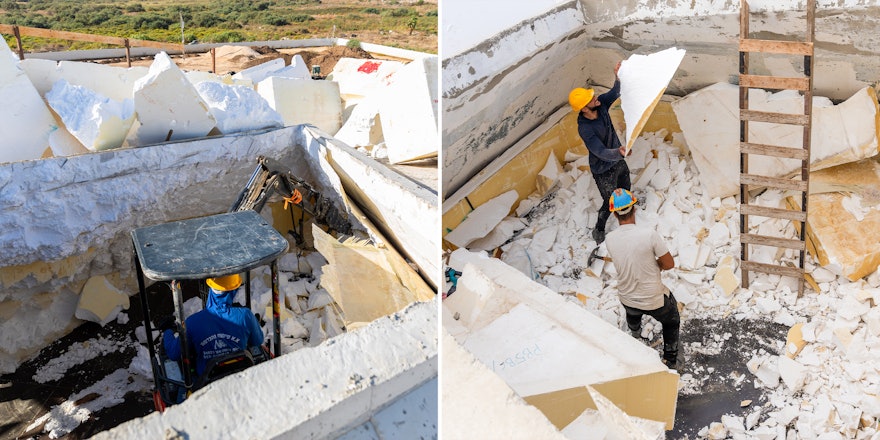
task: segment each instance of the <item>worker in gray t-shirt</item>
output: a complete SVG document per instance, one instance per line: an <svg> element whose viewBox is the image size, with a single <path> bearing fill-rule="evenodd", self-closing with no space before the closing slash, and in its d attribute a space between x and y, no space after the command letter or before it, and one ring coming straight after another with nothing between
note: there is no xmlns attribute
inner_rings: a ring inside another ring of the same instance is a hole
<svg viewBox="0 0 880 440"><path fill-rule="evenodd" d="M625 309L627 324L634 337L640 337L642 315L647 314L662 324L664 344L663 362L670 368L676 369L681 366L676 365L679 348L678 342L680 318L676 300L670 291L661 281L661 271L674 268L674 260L660 236L654 229L636 226L635 210L636 200L629 190L616 188L609 199L609 210L614 213L620 226L607 235L606 247L617 272L619 298Z"/></svg>

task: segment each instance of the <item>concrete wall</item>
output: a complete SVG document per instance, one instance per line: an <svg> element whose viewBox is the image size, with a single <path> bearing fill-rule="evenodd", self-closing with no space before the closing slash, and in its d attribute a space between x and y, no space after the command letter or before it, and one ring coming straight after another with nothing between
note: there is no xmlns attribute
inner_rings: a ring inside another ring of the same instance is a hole
<svg viewBox="0 0 880 440"><path fill-rule="evenodd" d="M567 103L567 94L572 87L589 85L612 86L614 63L634 53L649 53L673 46L686 49L687 54L666 92L680 96L716 82L735 82L738 71L739 2L678 1L662 2L643 0L608 2L597 0L580 0L560 5L550 1L551 11L522 21L488 39L471 43L472 48L442 59L443 133L443 197L453 193L491 161ZM875 23L880 13L880 0L818 1L816 27L815 94L836 99L845 99L861 88L880 79L880 39ZM802 39L804 26L803 1L752 1L752 37L770 39ZM755 56L751 59L752 73L792 76L801 69L801 60L792 57ZM504 7L499 0L479 3L483 8ZM468 6L471 14L483 13L474 6Z"/></svg>

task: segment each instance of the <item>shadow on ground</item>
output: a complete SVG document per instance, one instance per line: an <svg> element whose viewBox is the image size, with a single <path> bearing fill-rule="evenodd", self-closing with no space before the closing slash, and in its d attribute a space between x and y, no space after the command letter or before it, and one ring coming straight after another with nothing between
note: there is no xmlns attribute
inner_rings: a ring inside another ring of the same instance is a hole
<svg viewBox="0 0 880 440"><path fill-rule="evenodd" d="M680 336L686 353L685 366L679 371L684 379L689 373L694 379L685 382L685 389L679 393L674 429L667 432L666 438L670 440L696 439L698 431L713 422L720 422L723 415L744 417L768 401L764 389L756 389L754 385L756 378L745 366L756 350L763 349L768 353L779 354L779 340L784 343L788 327L770 322L751 320L738 321L732 318L721 320L694 319L683 321ZM748 407L741 407L741 401L752 400Z"/></svg>

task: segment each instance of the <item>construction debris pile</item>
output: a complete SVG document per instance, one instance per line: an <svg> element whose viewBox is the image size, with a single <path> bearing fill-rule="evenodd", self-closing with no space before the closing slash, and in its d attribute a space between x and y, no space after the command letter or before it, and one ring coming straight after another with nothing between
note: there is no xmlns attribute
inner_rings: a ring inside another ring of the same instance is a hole
<svg viewBox="0 0 880 440"><path fill-rule="evenodd" d="M18 104L0 126L10 137L0 144L0 163L79 154L123 147L139 147L159 143L301 124L311 124L353 146L383 152L394 164L437 155L436 57L426 57L409 63L381 60L341 59L326 80L313 80L312 73L299 55L293 56L289 66L283 58L277 58L231 75L221 75L200 71L183 72L166 53L159 53L149 68L139 67L124 68L88 63L31 59L19 61L4 41L0 45L0 96Z"/></svg>
<svg viewBox="0 0 880 440"><path fill-rule="evenodd" d="M629 163L633 192L638 200L637 223L656 229L665 240L677 266L662 276L682 306L682 333L688 333L688 319L771 321L791 328L788 341L778 340L772 350L755 349L741 368L751 376L725 379L740 385L745 378L763 391L764 403L750 406L747 417L729 415L699 431L699 438L875 438L880 430L880 372L871 367L880 356L880 274L877 269L874 220L880 200L869 186L877 184L877 99L872 88L864 89L837 106L819 97L814 125L814 157L808 230L813 247L807 257L806 272L810 288L799 298L796 279L755 273L749 288L740 288L738 261L740 250L736 168L738 136L735 111L705 111L718 106L736 108L735 86L715 85L672 102L684 133L648 133L636 140ZM621 329L625 329L625 318L617 296L614 264L600 257L587 267L588 256L596 244L590 235L601 202L585 158L569 153L562 165L552 153L538 178L537 191L516 205L517 194L509 191L478 207L444 239L455 245L500 256L501 260ZM789 221L751 217L749 231L764 235L797 238L797 233ZM714 369L694 364L683 369L679 393L700 393ZM750 260L780 265L797 263L795 251L753 245ZM791 207L792 197L780 190L754 192L754 204L778 208ZM774 109L802 105L797 96L754 93L754 100ZM718 334L707 344L686 344L684 353L709 352L721 348L731 335ZM791 135L778 126L754 123L750 140ZM660 333L660 324L647 317L642 336L650 340ZM783 177L793 172L787 164L762 164ZM609 221L608 231L617 228L616 220ZM599 256L608 255L600 244Z"/></svg>

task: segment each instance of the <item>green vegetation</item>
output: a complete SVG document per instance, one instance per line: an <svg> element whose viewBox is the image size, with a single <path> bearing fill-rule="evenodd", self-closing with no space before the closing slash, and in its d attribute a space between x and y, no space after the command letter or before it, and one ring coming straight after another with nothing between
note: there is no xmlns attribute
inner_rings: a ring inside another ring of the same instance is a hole
<svg viewBox="0 0 880 440"><path fill-rule="evenodd" d="M349 48L356 49L360 48L361 44L361 42L357 39L354 38L349 40L345 45Z"/></svg>
<svg viewBox="0 0 880 440"><path fill-rule="evenodd" d="M0 24L7 24L174 43L181 42L181 18L184 25L184 41L215 42L259 41L289 38L354 37L363 34L385 37L375 43L436 53L436 40L438 25L437 4L420 1L402 6L395 1L383 2L368 0L335 1L307 0L261 0L242 2L223 0L152 0L142 1L120 0L99 0L84 2L65 0L0 0ZM103 47L95 43L23 37L25 51L76 49ZM414 34L431 36L419 47L401 46L395 36ZM3 35L12 47L17 43L11 35Z"/></svg>

